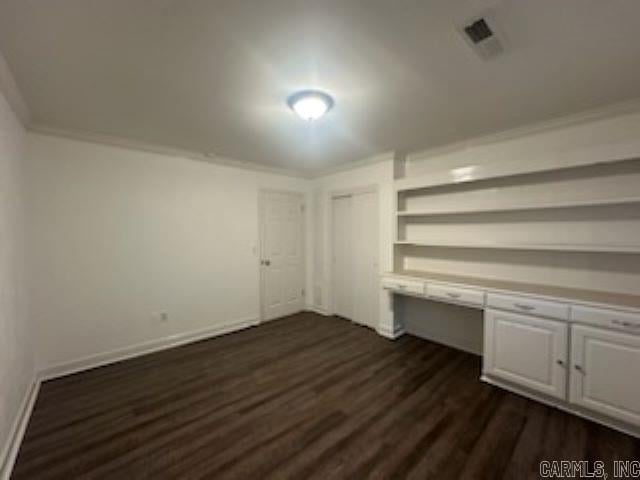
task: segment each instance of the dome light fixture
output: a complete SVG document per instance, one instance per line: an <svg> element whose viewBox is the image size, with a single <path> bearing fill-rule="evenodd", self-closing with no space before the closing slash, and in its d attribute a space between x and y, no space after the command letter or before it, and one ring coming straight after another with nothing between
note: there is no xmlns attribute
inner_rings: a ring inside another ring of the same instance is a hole
<svg viewBox="0 0 640 480"><path fill-rule="evenodd" d="M287 103L292 110L300 117L305 120L310 122L318 119L326 114L334 106L334 101L332 97L323 92L315 90L306 90L295 93L288 98Z"/></svg>

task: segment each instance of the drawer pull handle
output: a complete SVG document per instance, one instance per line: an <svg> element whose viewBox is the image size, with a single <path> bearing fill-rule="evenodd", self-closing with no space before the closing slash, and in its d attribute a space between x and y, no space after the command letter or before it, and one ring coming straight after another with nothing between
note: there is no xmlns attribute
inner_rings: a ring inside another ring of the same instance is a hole
<svg viewBox="0 0 640 480"><path fill-rule="evenodd" d="M517 303L513 305L520 310L528 311L532 311L535 310L535 306L534 308L533 306L524 304Z"/></svg>
<svg viewBox="0 0 640 480"><path fill-rule="evenodd" d="M400 290L406 290L407 288L407 286L405 285L399 285L396 287Z"/></svg>
<svg viewBox="0 0 640 480"><path fill-rule="evenodd" d="M459 294L448 292L447 292L446 295L451 298L456 299L458 299L462 296Z"/></svg>
<svg viewBox="0 0 640 480"><path fill-rule="evenodd" d="M614 319L612 322L615 326L616 325L624 327L636 328L640 328L640 324L631 323L631 322Z"/></svg>

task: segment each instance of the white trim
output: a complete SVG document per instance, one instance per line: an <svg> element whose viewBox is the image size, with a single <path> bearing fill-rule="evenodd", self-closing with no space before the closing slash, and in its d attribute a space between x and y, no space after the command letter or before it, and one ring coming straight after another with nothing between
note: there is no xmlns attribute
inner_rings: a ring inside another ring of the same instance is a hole
<svg viewBox="0 0 640 480"><path fill-rule="evenodd" d="M557 117L542 122L530 123L522 126L484 135L477 136L454 142L448 142L436 147L421 150L410 153L404 159L408 162L418 161L445 154L483 145L501 142L550 131L623 115L640 112L640 97L630 100L612 104L599 108L586 110L572 115Z"/></svg>
<svg viewBox="0 0 640 480"><path fill-rule="evenodd" d="M379 194L379 185L377 184L364 185L364 186L330 190L329 194L331 200L337 198L357 195L359 194L372 193Z"/></svg>
<svg viewBox="0 0 640 480"><path fill-rule="evenodd" d="M165 145L133 140L125 137L115 136L91 132L60 128L44 124L34 123L24 123L28 127L28 131L35 134L65 138L72 140L145 152L190 159L236 168L311 180L320 178L334 174L359 168L394 159L396 155L391 151L314 172L305 171L296 169L274 167L257 163L228 158L209 153L204 153L172 147Z"/></svg>
<svg viewBox="0 0 640 480"><path fill-rule="evenodd" d="M480 380L491 385L508 391L515 394L534 400L543 404L600 424L628 435L638 438L640 438L640 429L625 424L596 413L578 408L565 401L552 399L543 395L531 392L527 389L516 386L508 382L502 381L488 376L483 373L480 378Z"/></svg>
<svg viewBox="0 0 640 480"><path fill-rule="evenodd" d="M28 106L22 95L8 64L0 51L0 91L13 111L25 128L29 125L31 116Z"/></svg>
<svg viewBox="0 0 640 480"><path fill-rule="evenodd" d="M78 360L63 363L40 370L40 380L45 381L61 377L102 366L160 351L219 336L234 332L258 325L260 321L255 316L226 324L213 326L198 330L174 335L103 353L86 357Z"/></svg>
<svg viewBox="0 0 640 480"><path fill-rule="evenodd" d="M396 153L393 151L388 151L373 156L339 165L320 170L310 175L310 178L315 179L343 172L352 170L382 162L396 159Z"/></svg>
<svg viewBox="0 0 640 480"><path fill-rule="evenodd" d="M326 317L332 316L330 312L324 308L317 306L308 305L306 308L306 312L307 311L318 314L324 316L328 316Z"/></svg>
<svg viewBox="0 0 640 480"><path fill-rule="evenodd" d="M31 132L44 135L55 136L93 143L101 144L142 151L186 158L237 168L308 179L317 179L341 172L348 171L390 160L399 160L410 162L424 159L481 145L505 141L560 128L567 127L640 111L640 99L634 99L629 101L612 104L604 107L527 125L490 134L473 137L455 142L447 142L440 146L421 150L406 154L402 152L389 151L358 160L313 172L309 172L293 169L285 169L191 151L178 149L162 145L140 142L126 138L87 132L68 130L40 124L28 124L28 115L20 114L20 117ZM0 88L2 85L2 76L0 71ZM23 107L17 106L18 112Z"/></svg>
<svg viewBox="0 0 640 480"><path fill-rule="evenodd" d="M125 360L223 335L256 326L260 323L256 317L246 319L181 334L174 335L159 339L88 357L75 361L64 363L41 370L35 376L21 404L18 414L15 419L8 439L0 457L0 480L9 480L41 386L42 382Z"/></svg>
<svg viewBox="0 0 640 480"><path fill-rule="evenodd" d="M36 373L21 403L18 414L14 420L10 433L0 457L0 480L9 480L25 433L36 401L39 391L41 383L40 377Z"/></svg>
<svg viewBox="0 0 640 480"><path fill-rule="evenodd" d="M256 163L232 159L212 154L180 149L158 144L148 143L120 137L95 133L62 129L41 124L30 124L28 128L29 132L42 135L66 138L72 140L127 149L206 162L229 167L297 178L310 179L310 174L297 170L273 167Z"/></svg>
<svg viewBox="0 0 640 480"><path fill-rule="evenodd" d="M398 327L392 330L384 326L379 326L375 330L379 335L392 340L395 340L402 336L406 333L403 327Z"/></svg>

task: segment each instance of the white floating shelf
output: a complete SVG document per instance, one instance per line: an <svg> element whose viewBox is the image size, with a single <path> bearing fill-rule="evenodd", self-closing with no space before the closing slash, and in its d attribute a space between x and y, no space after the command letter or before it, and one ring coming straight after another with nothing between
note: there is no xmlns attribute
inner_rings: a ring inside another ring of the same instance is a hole
<svg viewBox="0 0 640 480"><path fill-rule="evenodd" d="M574 168L638 159L640 155L640 141L636 141L597 148L593 146L587 149L580 149L558 155L552 158L546 157L536 161L529 161L523 164L514 159L497 161L492 163L481 165L467 165L415 177L400 179L396 181L395 186L397 192L425 189L441 186L460 184L485 180Z"/></svg>
<svg viewBox="0 0 640 480"><path fill-rule="evenodd" d="M516 243L492 243L488 242L482 243L441 242L427 241L409 241L397 240L394 245L405 246L412 246L442 248L479 249L495 249L518 250L541 251L556 251L606 253L620 253L635 254L640 253L640 245L601 245L579 244L538 244Z"/></svg>
<svg viewBox="0 0 640 480"><path fill-rule="evenodd" d="M417 217L447 215L458 215L478 213L493 213L517 211L558 209L567 208L577 208L595 206L608 206L640 203L640 196L637 197L619 198L594 199L575 201L570 201L542 204L529 204L525 203L491 207L472 207L457 209L450 209L436 210L438 209L415 211L397 211L397 217Z"/></svg>

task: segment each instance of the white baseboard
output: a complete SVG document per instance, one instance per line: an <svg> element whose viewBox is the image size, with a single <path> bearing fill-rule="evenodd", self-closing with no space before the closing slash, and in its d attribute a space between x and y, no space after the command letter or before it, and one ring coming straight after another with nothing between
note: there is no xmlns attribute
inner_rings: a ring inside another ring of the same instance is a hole
<svg viewBox="0 0 640 480"><path fill-rule="evenodd" d="M630 426L618 421L593 412L583 410L565 401L559 400L535 393L528 390L494 378L490 377L483 373L480 378L480 380L496 387L501 388L515 394L526 397L543 404L603 425L634 437L640 438L640 429L636 427Z"/></svg>
<svg viewBox="0 0 640 480"><path fill-rule="evenodd" d="M258 318L253 317L226 324L209 327L195 331L178 334L99 354L45 368L39 372L41 381L45 381L117 362L128 359L210 338L230 333L258 325L260 323Z"/></svg>
<svg viewBox="0 0 640 480"><path fill-rule="evenodd" d="M316 306L308 305L305 310L312 312L325 316L331 316L331 313L327 310L323 308Z"/></svg>
<svg viewBox="0 0 640 480"><path fill-rule="evenodd" d="M394 330L389 329L382 326L379 326L376 330L378 334L386 338L394 340L400 337L406 333L403 328L397 328Z"/></svg>
<svg viewBox="0 0 640 480"><path fill-rule="evenodd" d="M23 400L11 430L9 437L0 457L0 480L9 480L41 386L42 382L86 370L159 351L230 333L255 326L259 324L259 319L253 317L227 324L214 326L199 330L175 335L104 353L83 358L79 360L65 363L44 369L37 373Z"/></svg>
<svg viewBox="0 0 640 480"><path fill-rule="evenodd" d="M41 382L38 375L35 375L22 401L17 415L14 421L8 438L0 456L0 480L9 480L29 421L39 392Z"/></svg>

